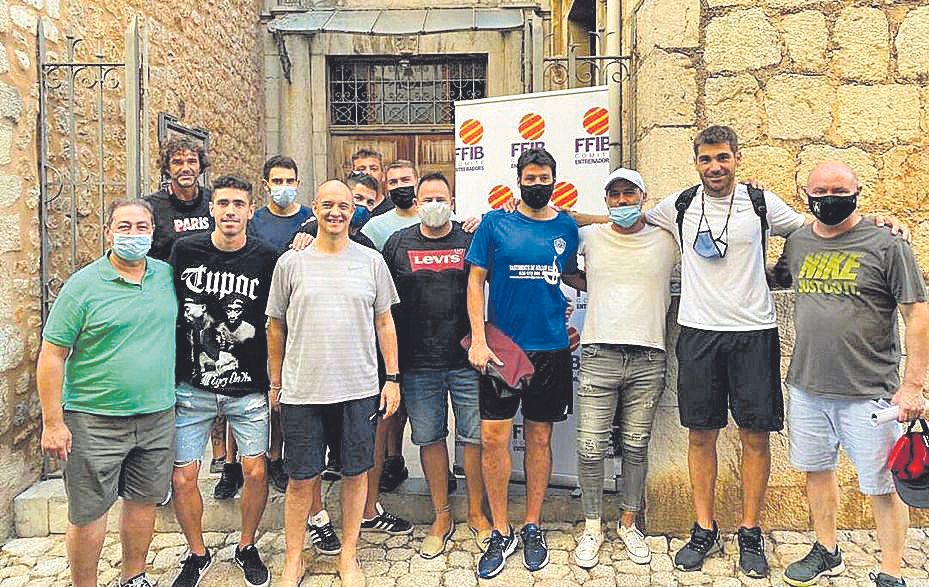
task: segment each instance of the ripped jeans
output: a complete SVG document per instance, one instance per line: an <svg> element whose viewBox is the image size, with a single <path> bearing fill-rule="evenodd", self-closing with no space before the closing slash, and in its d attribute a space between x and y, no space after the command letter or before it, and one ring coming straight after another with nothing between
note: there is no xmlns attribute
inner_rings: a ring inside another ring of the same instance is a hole
<svg viewBox="0 0 929 587"><path fill-rule="evenodd" d="M602 510L604 460L611 438L612 425L618 402L621 406L621 427L623 484L624 490L619 504L624 511L636 511L640 509L644 490L647 464L647 449L659 397L664 387L666 364L666 352L657 349L630 345L600 344L583 345L580 366L580 384L576 409L578 470L584 512L587 519L600 519Z"/></svg>
<svg viewBox="0 0 929 587"><path fill-rule="evenodd" d="M262 393L254 393L241 397L234 397L213 393L193 386L182 381L176 388L175 422L176 430L175 440L176 444L175 465L177 466L200 460L209 439L214 419L218 416L225 416L230 425L241 456L252 457L264 454L268 448L270 415L266 395Z"/></svg>

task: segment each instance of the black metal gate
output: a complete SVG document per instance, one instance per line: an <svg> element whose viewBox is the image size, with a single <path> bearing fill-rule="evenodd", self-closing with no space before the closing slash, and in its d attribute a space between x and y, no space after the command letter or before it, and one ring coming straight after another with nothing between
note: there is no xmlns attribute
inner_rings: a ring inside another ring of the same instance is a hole
<svg viewBox="0 0 929 587"><path fill-rule="evenodd" d="M93 60L82 59L83 40L66 36L65 60L50 63L41 22L37 30L39 98L38 110L40 269L43 326L56 293L68 276L100 255L104 249L105 210L109 202L120 197L139 197L148 176L147 114L145 106L145 82L147 78L146 41L138 19L134 18L127 29L124 62L110 62L98 53Z"/></svg>

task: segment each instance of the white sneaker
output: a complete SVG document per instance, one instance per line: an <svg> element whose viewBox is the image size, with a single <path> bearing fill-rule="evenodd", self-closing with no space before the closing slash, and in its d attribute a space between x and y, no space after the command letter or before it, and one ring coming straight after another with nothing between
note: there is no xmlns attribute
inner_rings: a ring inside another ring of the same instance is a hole
<svg viewBox="0 0 929 587"><path fill-rule="evenodd" d="M599 558L599 551L603 543L604 539L602 534L594 534L585 530L578 541L578 544L574 551L574 559L576 564L582 568L591 568L597 565Z"/></svg>
<svg viewBox="0 0 929 587"><path fill-rule="evenodd" d="M630 559L635 563L644 565L650 563L651 559L651 552L644 539L644 535L634 524L630 527L624 527L621 523L617 523L617 530L619 537L625 545Z"/></svg>

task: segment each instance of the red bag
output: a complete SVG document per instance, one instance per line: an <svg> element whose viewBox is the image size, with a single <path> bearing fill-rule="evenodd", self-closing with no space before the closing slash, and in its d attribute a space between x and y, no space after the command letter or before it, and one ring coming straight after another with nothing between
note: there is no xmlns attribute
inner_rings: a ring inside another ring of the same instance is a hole
<svg viewBox="0 0 929 587"><path fill-rule="evenodd" d="M888 461L888 466L896 478L906 481L916 481L929 473L929 426L923 418L910 423L906 433L901 436L892 448ZM921 425L922 431L915 431L917 421Z"/></svg>

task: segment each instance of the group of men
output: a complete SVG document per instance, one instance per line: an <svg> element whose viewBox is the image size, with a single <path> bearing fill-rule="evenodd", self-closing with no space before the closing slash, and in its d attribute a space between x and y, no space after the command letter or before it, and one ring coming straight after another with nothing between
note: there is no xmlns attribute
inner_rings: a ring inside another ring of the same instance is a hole
<svg viewBox="0 0 929 587"><path fill-rule="evenodd" d="M213 560L202 536L198 469L216 416L225 415L237 447L242 489L242 531L234 556L248 585L268 585L271 577L253 542L267 498L267 473L286 486L284 524L286 551L280 585L301 583L306 532L320 553L340 554L339 571L344 585L364 585L355 550L361 529L409 534L412 525L381 508L377 493L402 400L431 494L436 519L418 548L425 559L443 555L456 526L450 512L447 449L449 399L463 453L468 495L468 525L482 553L476 574L485 579L497 576L520 544L524 567L536 572L550 562L541 519L550 474L552 425L565 420L575 401L563 284L588 292L576 406L578 471L585 525L573 554L576 565L594 567L604 540L602 516L604 462L618 409L624 485L617 533L633 563L648 564L652 555L635 520L644 502L647 452L658 397L664 388L669 280L678 261L681 267L678 403L681 422L689 431L688 459L696 518L689 540L673 557L676 568L693 572L724 545L715 518L716 440L731 411L742 440L742 519L737 532L740 571L751 578L770 574L760 525L770 467L769 434L785 426L777 321L765 269L768 235L787 237L785 254L796 289L796 345L787 377L791 464L804 472L817 541L807 555L784 570L785 583L805 586L845 569L836 540L838 446L848 452L874 508L883 558L873 579L878 587L905 586L900 570L908 519L885 462L900 425L871 426L873 408L899 405L901 422L919 417L923 408L922 384L929 360L929 312L925 286L908 241L857 212L858 181L850 167L827 161L812 171L805 189L812 223L771 192L737 182L739 140L728 126L702 130L694 141L694 161L702 183L668 197L646 212L646 183L634 169L617 169L604 181L605 216L578 214L549 206L558 165L543 148L524 152L517 163L519 201L474 220L456 221L453 190L442 174L419 176L411 161L384 163L373 150L356 154L347 184L333 179L318 186L310 212L296 202L298 175L292 159L273 156L262 171L269 205L256 213L252 185L235 175L216 179L210 192L195 184L208 162L195 144L168 145L163 163L172 180L169 188L146 199L113 202L106 226L108 253L68 279L48 318L37 370L43 410L43 450L62 459L69 504L68 551L74 586L94 585L109 507L122 495L123 585L148 586L144 571L156 505L172 488L175 511L190 547L174 585L197 585ZM518 534L507 514L512 420L520 408L525 421L526 509ZM328 449L342 473L340 541L322 503L320 486ZM901 380L897 310L906 322L907 365ZM530 366L531 378L515 384L513 371Z"/></svg>

